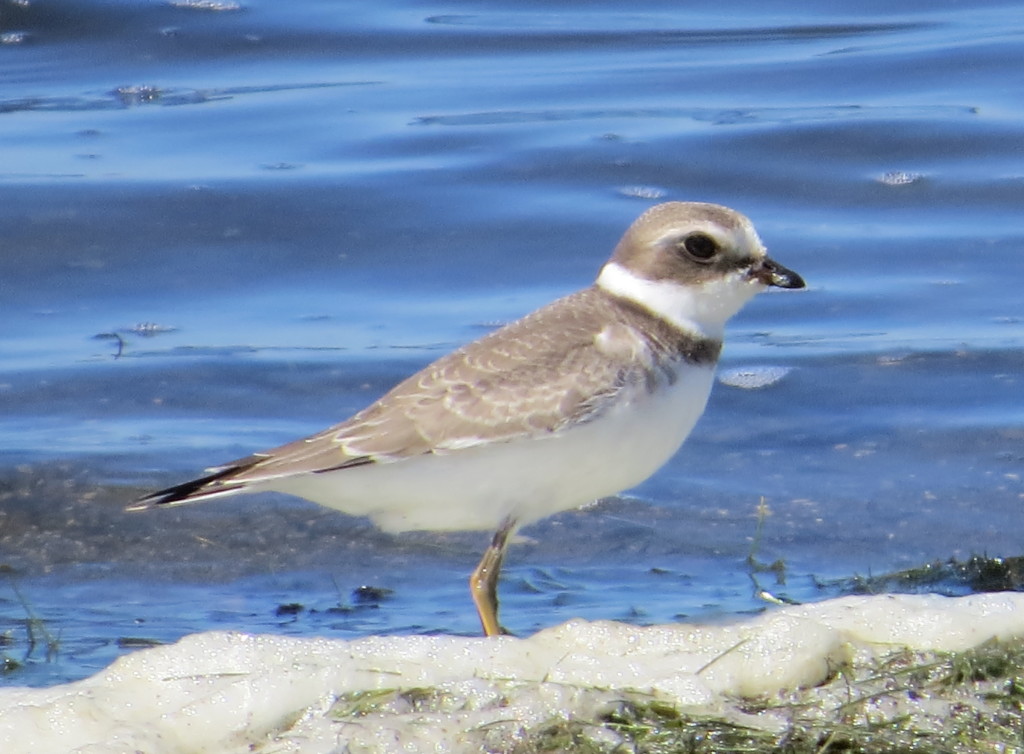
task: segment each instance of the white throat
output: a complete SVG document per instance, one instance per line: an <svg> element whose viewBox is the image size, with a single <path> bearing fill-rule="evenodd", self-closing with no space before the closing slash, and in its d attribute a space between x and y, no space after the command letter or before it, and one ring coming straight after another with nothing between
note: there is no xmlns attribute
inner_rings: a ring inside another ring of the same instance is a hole
<svg viewBox="0 0 1024 754"><path fill-rule="evenodd" d="M738 271L704 283L688 285L672 280L650 280L639 276L615 262L609 262L603 268L596 281L597 286L609 293L630 300L683 330L719 340L723 337L725 324L749 299L766 287Z"/></svg>

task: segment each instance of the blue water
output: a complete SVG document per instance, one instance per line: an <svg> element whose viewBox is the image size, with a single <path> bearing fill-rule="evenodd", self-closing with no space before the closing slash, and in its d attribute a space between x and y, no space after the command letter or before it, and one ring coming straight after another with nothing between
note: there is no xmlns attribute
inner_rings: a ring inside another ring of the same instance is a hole
<svg viewBox="0 0 1024 754"><path fill-rule="evenodd" d="M660 473L629 495L532 526L510 553L502 593L505 625L521 635L575 616L646 622L727 617L761 609L747 565L762 495L770 509L755 547L759 561L784 560L787 582L756 574L760 586L797 601L829 596L820 581L979 553L1017 556L1024 489L1024 315L1019 286L1024 277L1024 6L1010 2L869 2L687 3L364 3L311 0L200 3L0 0L0 563L11 571L0 585L0 654L22 664L0 682L44 685L87 675L126 651L124 637L169 641L192 631L225 627L329 636L478 630L464 582L487 539L479 534L385 536L360 520L274 496L140 515L121 512L135 494L338 421L442 353L589 281L631 219L658 200L685 199L725 203L751 216L773 255L808 279L809 290L760 296L733 321L722 368L788 367L781 381L755 390L720 384L687 448ZM53 657L28 645L28 626L44 626L60 647ZM365 584L387 590L366 601L353 590Z"/></svg>

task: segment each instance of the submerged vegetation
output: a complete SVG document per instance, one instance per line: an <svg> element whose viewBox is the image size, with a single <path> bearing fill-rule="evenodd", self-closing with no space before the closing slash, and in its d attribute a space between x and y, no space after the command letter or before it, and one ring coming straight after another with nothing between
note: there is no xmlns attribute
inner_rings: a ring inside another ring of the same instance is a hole
<svg viewBox="0 0 1024 754"><path fill-rule="evenodd" d="M34 656L38 648L44 647L45 662L52 662L56 657L60 648L59 638L52 633L45 622L36 615L29 602L18 587L15 571L8 565L0 564L0 574L7 578L9 588L26 616L20 622L24 629L24 644L18 643L14 630L7 630L0 637L0 674L13 673L23 667L24 663ZM18 660L10 655L7 650L18 646L24 647L22 659Z"/></svg>
<svg viewBox="0 0 1024 754"><path fill-rule="evenodd" d="M1000 752L1006 754L1024 751L1024 642L991 641L965 652L927 652L896 648L875 655L863 650L848 666L836 668L827 682L815 687L784 692L769 698L735 698L716 716L679 709L670 702L633 692L620 692L615 700L598 703L596 714L548 721L535 727L514 729L515 721L507 718L493 731L491 723L476 730L485 751L506 754L547 754L557 752L584 754L844 754L880 754ZM356 723L396 716L416 719L423 724L477 707L459 693L437 688L391 688L342 695L334 703L329 716L338 723ZM594 698L607 698L607 689L591 689Z"/></svg>
<svg viewBox="0 0 1024 754"><path fill-rule="evenodd" d="M778 698L736 699L731 713L717 718L686 713L662 701L633 698L621 702L594 720L558 720L528 732L513 750L516 754L539 754L549 752L579 752L583 754L713 754L776 752L787 754L872 754L914 752L1024 752L1024 642L992 642L961 653L929 653L898 649L877 658L860 660L836 671L828 682L815 688L796 690Z"/></svg>
<svg viewBox="0 0 1024 754"><path fill-rule="evenodd" d="M931 592L953 595L974 593L1024 590L1024 556L1000 558L976 555L964 560L950 559L946 561L937 561L914 568L876 576L856 576L836 583L842 592L859 594L872 594L892 592Z"/></svg>

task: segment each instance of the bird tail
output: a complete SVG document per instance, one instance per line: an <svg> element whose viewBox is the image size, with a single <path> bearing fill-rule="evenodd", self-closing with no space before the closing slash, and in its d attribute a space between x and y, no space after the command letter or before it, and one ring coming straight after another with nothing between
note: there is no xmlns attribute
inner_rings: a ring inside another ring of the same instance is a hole
<svg viewBox="0 0 1024 754"><path fill-rule="evenodd" d="M245 481L231 482L232 478L252 467L262 459L254 457L209 470L207 475L145 495L126 507L126 511L139 511L165 506L173 506L201 502L242 492L248 486Z"/></svg>

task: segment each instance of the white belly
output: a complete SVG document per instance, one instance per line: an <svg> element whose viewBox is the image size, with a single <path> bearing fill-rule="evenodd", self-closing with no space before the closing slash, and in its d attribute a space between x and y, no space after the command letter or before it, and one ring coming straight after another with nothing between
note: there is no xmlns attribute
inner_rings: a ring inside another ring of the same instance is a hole
<svg viewBox="0 0 1024 754"><path fill-rule="evenodd" d="M593 421L547 437L476 447L440 455L428 455L390 463L368 465L324 473L282 478L271 487L357 516L368 516L384 530L396 532L410 530L494 530L508 517L523 525L637 485L657 470L677 451L703 411L713 382L714 368L686 365L678 380L651 393L640 391Z"/></svg>

